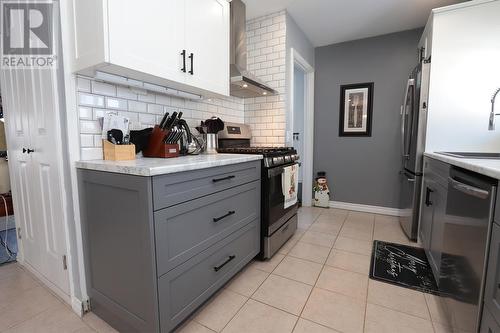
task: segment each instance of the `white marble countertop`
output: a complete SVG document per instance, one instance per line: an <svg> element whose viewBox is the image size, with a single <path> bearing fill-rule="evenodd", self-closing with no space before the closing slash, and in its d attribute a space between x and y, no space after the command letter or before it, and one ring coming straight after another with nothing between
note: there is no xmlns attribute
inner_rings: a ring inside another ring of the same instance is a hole
<svg viewBox="0 0 500 333"><path fill-rule="evenodd" d="M212 155L204 154L199 155L183 156L176 158L139 158L135 160L125 161L94 160L82 161L76 162L76 168L101 171L134 175L145 176L151 176L174 173L180 172L241 163L259 160L263 158L262 155L238 154L216 154Z"/></svg>
<svg viewBox="0 0 500 333"><path fill-rule="evenodd" d="M427 152L423 154L428 157L433 158L452 165L456 166L494 178L495 178L500 180L500 159L476 159L460 158L441 154L434 152Z"/></svg>

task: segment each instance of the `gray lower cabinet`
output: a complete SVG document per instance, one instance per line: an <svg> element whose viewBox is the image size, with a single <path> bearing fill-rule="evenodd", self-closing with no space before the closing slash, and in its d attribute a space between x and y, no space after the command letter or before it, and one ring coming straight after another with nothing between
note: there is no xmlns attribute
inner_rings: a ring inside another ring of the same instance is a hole
<svg viewBox="0 0 500 333"><path fill-rule="evenodd" d="M424 162L424 176L422 192L421 216L419 233L422 244L434 274L437 283L439 284L440 269L441 263L443 240L443 235L445 222L446 208L447 182L449 166L437 160L426 158Z"/></svg>
<svg viewBox="0 0 500 333"><path fill-rule="evenodd" d="M491 239L489 251L489 255L486 279L484 299L485 308L487 308L491 316L498 322L500 322L500 246L500 226L495 223L493 223L491 234Z"/></svg>
<svg viewBox="0 0 500 333"><path fill-rule="evenodd" d="M78 169L87 283L92 311L119 331L128 332L170 332L258 254L260 249L260 161L160 176L148 177Z"/></svg>

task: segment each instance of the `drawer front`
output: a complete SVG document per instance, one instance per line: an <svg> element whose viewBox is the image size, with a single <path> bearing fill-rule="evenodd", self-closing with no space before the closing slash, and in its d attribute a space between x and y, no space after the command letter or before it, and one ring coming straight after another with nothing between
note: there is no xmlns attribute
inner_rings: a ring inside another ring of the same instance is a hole
<svg viewBox="0 0 500 333"><path fill-rule="evenodd" d="M225 283L257 255L259 251L260 233L260 222L256 220L249 224L173 270L164 275L159 280L158 285L161 332L168 332L180 323L205 301Z"/></svg>
<svg viewBox="0 0 500 333"><path fill-rule="evenodd" d="M220 191L233 187L260 179L261 171L261 160L251 162L212 168L158 176L153 177L153 190L154 210L158 210Z"/></svg>
<svg viewBox="0 0 500 333"><path fill-rule="evenodd" d="M497 322L500 322L500 247L500 227L495 223L493 223L489 253L488 265L487 270L484 300L486 306Z"/></svg>
<svg viewBox="0 0 500 333"><path fill-rule="evenodd" d="M260 220L260 180L249 183L155 212L155 228L157 268L158 276L160 276L199 253L205 249L231 234L247 224L255 220Z"/></svg>
<svg viewBox="0 0 500 333"><path fill-rule="evenodd" d="M483 310L481 322L480 327L480 333L496 333L500 332L500 326L495 320L487 308L484 308Z"/></svg>

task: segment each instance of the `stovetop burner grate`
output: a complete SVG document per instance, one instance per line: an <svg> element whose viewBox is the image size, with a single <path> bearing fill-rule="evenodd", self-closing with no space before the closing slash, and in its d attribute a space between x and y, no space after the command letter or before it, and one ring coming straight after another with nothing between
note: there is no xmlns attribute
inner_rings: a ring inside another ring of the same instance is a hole
<svg viewBox="0 0 500 333"><path fill-rule="evenodd" d="M229 147L227 148L219 148L218 151L220 153L230 153L253 154L261 154L267 156L280 156L292 154L296 154L296 150L292 147Z"/></svg>

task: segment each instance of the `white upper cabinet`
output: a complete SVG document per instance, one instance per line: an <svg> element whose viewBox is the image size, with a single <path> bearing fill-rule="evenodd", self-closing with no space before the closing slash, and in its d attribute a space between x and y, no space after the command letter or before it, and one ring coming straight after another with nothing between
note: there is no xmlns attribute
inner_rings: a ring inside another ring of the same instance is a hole
<svg viewBox="0 0 500 333"><path fill-rule="evenodd" d="M187 83L194 86L201 87L207 87L208 90L215 91L226 91L229 80L229 8L227 0L185 0L186 7L186 46L188 61L187 67L188 71Z"/></svg>
<svg viewBox="0 0 500 333"><path fill-rule="evenodd" d="M200 94L214 93L229 96L229 3L225 0L147 0L139 2L130 0L73 0L73 25L75 38L73 71L92 76L97 70Z"/></svg>

